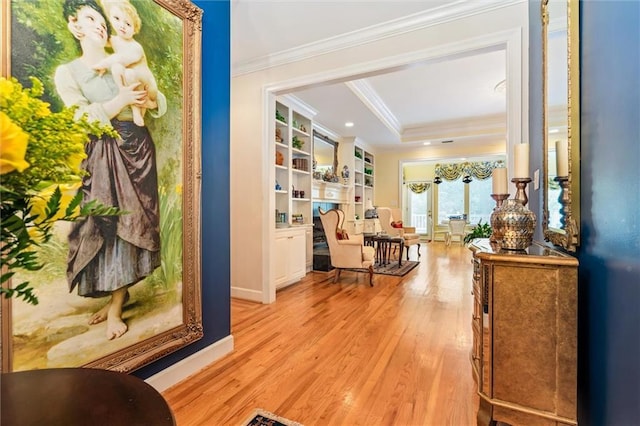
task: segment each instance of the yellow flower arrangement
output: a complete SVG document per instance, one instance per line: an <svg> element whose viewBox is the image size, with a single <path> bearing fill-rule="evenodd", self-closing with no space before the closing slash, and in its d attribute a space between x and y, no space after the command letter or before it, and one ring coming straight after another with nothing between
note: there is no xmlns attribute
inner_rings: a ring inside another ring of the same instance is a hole
<svg viewBox="0 0 640 426"><path fill-rule="evenodd" d="M30 165L24 159L26 153L28 136L19 126L15 125L5 113L0 111L0 135L2 135L2 148L0 152L0 174L4 174L16 170L21 172Z"/></svg>
<svg viewBox="0 0 640 426"><path fill-rule="evenodd" d="M7 283L18 269L37 270L43 267L34 248L51 238L53 224L59 220L73 220L92 215L108 215L119 214L117 209L100 205L94 202L82 204L82 193L78 191L83 173L81 162L85 158L84 145L91 136L99 137L104 134L117 137L114 128L90 121L85 117L75 118L76 108L66 108L59 112L51 112L49 104L39 99L44 91L41 81L31 77L32 88L25 88L15 79L0 78L0 226L1 234L0 249L2 274L0 280L0 293L6 297L17 296L32 304L38 304L38 299L27 281L15 285Z"/></svg>

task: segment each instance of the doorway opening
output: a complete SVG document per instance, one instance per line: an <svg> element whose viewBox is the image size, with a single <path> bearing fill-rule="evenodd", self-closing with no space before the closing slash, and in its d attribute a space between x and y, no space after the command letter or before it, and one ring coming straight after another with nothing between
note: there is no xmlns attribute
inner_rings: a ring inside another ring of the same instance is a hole
<svg viewBox="0 0 640 426"><path fill-rule="evenodd" d="M414 227L423 240L431 241L433 232L432 221L432 207L433 203L432 192L432 182L419 181L413 182L403 182L403 222L405 226Z"/></svg>

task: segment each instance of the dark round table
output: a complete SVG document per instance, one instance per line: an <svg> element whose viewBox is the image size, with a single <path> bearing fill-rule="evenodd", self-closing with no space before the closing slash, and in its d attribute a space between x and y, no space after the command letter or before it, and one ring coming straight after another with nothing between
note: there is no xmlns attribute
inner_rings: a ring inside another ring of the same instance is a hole
<svg viewBox="0 0 640 426"><path fill-rule="evenodd" d="M376 263L380 266L388 265L391 261L390 256L391 258L392 247L396 243L399 249L398 266L402 266L402 257L404 245L404 239L401 237L393 237L387 234L376 234L373 239L376 244Z"/></svg>
<svg viewBox="0 0 640 426"><path fill-rule="evenodd" d="M58 425L71 426L125 426L175 426L173 414L167 403L158 391L144 381L128 374L106 370L86 368L58 368L5 373L0 375L1 395L0 423L4 426Z"/></svg>

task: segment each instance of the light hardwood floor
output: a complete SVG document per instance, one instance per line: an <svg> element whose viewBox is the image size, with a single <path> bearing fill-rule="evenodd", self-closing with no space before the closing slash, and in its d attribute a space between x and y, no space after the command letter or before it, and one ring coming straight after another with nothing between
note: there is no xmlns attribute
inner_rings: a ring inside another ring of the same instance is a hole
<svg viewBox="0 0 640 426"><path fill-rule="evenodd" d="M204 425L240 425L255 408L261 408L306 425L474 425L478 401L469 358L472 341L471 253L466 247L454 244L448 247L440 242L422 243L420 265L404 277L374 275L374 287L369 287L367 274L344 271L338 284L332 283L333 273L313 272L300 282L278 292L276 303L265 305L231 299L232 331L235 341L234 352L163 393L173 410L179 426Z"/></svg>

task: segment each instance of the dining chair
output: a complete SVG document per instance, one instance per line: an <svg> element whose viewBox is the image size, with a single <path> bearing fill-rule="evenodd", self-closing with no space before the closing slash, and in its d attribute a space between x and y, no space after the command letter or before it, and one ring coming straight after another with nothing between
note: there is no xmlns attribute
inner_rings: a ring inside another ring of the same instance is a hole
<svg viewBox="0 0 640 426"><path fill-rule="evenodd" d="M464 243L464 238L467 234L466 229L467 221L464 219L449 219L449 229L448 234L444 237L446 237L446 244L450 246L453 237L458 235L460 243L462 246Z"/></svg>

